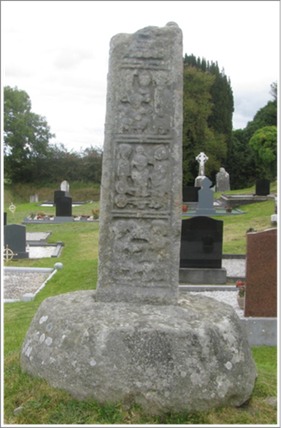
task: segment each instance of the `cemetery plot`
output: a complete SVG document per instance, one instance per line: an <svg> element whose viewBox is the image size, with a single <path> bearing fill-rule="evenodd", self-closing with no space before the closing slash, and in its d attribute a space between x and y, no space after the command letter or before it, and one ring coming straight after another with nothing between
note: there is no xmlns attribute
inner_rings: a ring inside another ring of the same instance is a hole
<svg viewBox="0 0 281 428"><path fill-rule="evenodd" d="M54 257L58 257L61 253L62 249L64 245L61 241L54 244L47 243L47 238L50 236L51 232L27 232L27 249L29 253L29 258L35 258Z"/></svg>
<svg viewBox="0 0 281 428"><path fill-rule="evenodd" d="M60 184L60 189L54 191L54 198L53 202L41 204L41 206L55 206L55 214L52 215L39 212L36 214L32 213L23 220L23 224L36 224L40 223L47 224L58 224L68 222L74 222L97 221L99 216L98 210L92 210L92 215L73 215L72 210L73 206L79 206L83 204L82 202L77 203L73 203L69 191L69 183L65 180Z"/></svg>
<svg viewBox="0 0 281 428"><path fill-rule="evenodd" d="M26 233L26 226L14 224L4 226L4 260L7 261L13 259L31 258L58 257L62 250L64 244L61 241L54 244L50 244L46 241L51 232L44 233L34 232Z"/></svg>
<svg viewBox="0 0 281 428"><path fill-rule="evenodd" d="M26 268L12 268L4 267L4 302L24 300L24 296L28 294L34 296L50 276L54 269L38 269L40 268L34 270Z"/></svg>

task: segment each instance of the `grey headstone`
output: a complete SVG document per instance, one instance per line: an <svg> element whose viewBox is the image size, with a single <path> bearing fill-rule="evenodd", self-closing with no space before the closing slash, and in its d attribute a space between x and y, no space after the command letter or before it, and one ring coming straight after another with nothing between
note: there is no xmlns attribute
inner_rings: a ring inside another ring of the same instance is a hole
<svg viewBox="0 0 281 428"><path fill-rule="evenodd" d="M30 198L30 203L37 203L38 201L38 194L33 194L35 195L31 195Z"/></svg>
<svg viewBox="0 0 281 428"><path fill-rule="evenodd" d="M111 42L108 82L107 107L102 175L99 252L99 275L97 298L104 301L128 301L168 303L177 301L182 191L181 177L182 123L183 68L182 59L182 33L176 24L171 23L163 28L147 27L133 34L120 34L114 37Z"/></svg>
<svg viewBox="0 0 281 428"><path fill-rule="evenodd" d="M7 245L9 249L12 250L15 255L14 258L28 258L28 253L26 250L26 226L22 225L15 224L12 224L4 226L4 245L6 249Z"/></svg>
<svg viewBox="0 0 281 428"><path fill-rule="evenodd" d="M196 210L196 215L202 216L206 215L207 216L216 214L216 211L213 205L213 192L211 188L210 187L212 184L211 180L207 177L206 177L202 180L201 184L201 188L198 192L198 206Z"/></svg>
<svg viewBox="0 0 281 428"><path fill-rule="evenodd" d="M218 192L229 191L230 189L230 180L229 175L226 171L225 168L221 167L219 172L216 175L216 191Z"/></svg>

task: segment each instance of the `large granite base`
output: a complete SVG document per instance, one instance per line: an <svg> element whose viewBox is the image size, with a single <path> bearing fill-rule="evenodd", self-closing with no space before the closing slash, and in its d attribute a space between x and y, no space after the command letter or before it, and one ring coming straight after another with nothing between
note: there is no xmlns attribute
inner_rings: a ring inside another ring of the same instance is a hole
<svg viewBox="0 0 281 428"><path fill-rule="evenodd" d="M179 280L180 284L226 284L227 278L227 273L225 268L180 268L179 273Z"/></svg>
<svg viewBox="0 0 281 428"><path fill-rule="evenodd" d="M145 305L129 303L105 303L97 301L94 291L81 291L48 298L40 306L30 326L23 345L21 356L21 366L24 371L36 377L44 378L50 385L67 391L77 399L92 399L102 404L111 403L140 404L147 414L164 414L168 412L177 412L205 410L222 406L240 406L250 398L255 384L256 370L245 332L237 315L230 306L210 298L187 295L181 295L176 305Z"/></svg>

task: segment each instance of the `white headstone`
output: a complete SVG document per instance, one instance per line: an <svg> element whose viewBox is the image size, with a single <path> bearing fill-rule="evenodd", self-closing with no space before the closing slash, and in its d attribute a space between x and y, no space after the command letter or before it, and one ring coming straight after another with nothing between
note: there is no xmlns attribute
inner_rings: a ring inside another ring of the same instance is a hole
<svg viewBox="0 0 281 428"><path fill-rule="evenodd" d="M64 180L65 181L62 181L60 185L60 189L61 191L65 191L65 192L69 193L69 185L68 181Z"/></svg>

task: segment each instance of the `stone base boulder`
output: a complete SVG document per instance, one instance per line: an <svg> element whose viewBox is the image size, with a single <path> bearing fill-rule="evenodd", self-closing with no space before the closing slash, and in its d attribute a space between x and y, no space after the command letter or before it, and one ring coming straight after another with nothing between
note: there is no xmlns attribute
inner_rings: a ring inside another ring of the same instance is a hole
<svg viewBox="0 0 281 428"><path fill-rule="evenodd" d="M186 294L180 298L177 305L149 305L97 302L94 291L80 291L46 299L39 308L31 324L23 345L21 357L21 366L24 371L45 379L51 385L65 390L78 399L93 399L100 403L139 403L148 414L203 410L225 405L240 406L250 397L255 383L256 371L249 346L239 318L231 306L215 301L214 299Z"/></svg>

